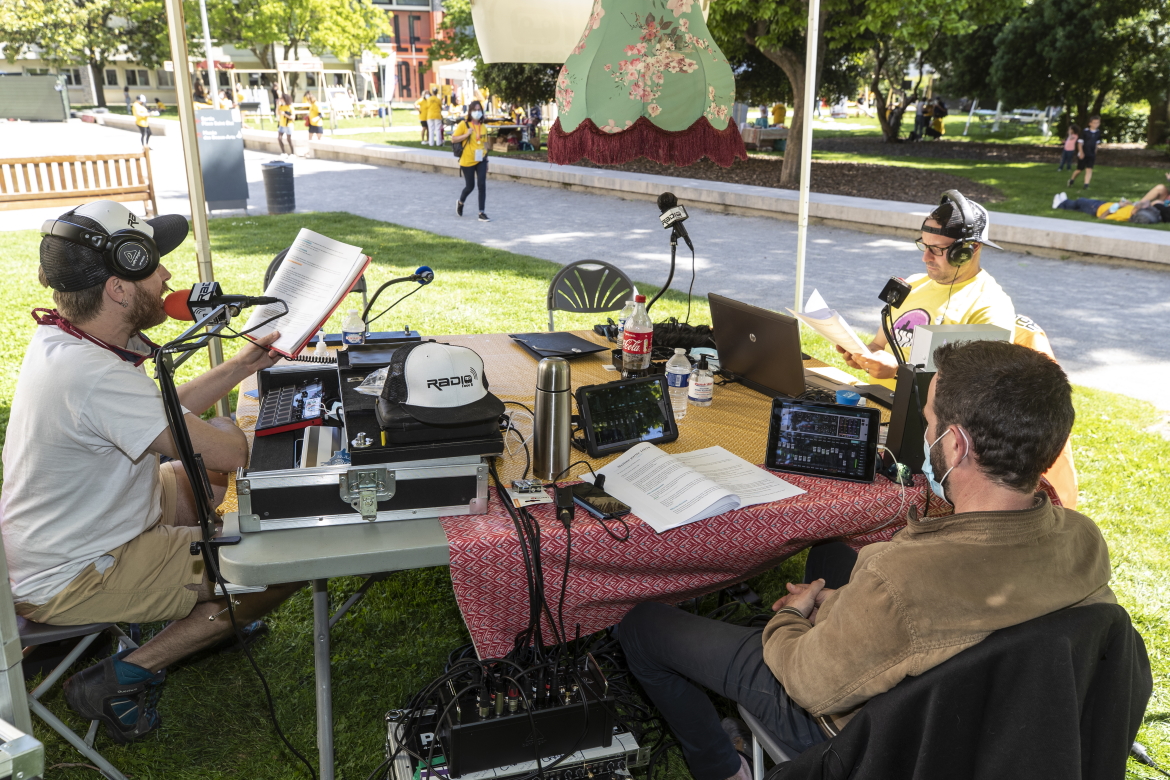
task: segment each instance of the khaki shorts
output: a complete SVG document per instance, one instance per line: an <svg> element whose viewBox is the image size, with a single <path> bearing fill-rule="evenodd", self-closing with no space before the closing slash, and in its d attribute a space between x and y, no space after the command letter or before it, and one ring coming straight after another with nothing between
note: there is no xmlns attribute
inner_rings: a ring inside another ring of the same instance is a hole
<svg viewBox="0 0 1170 780"><path fill-rule="evenodd" d="M175 526L177 507L176 479L170 467L164 467L159 470L162 485L161 516L156 524L134 539L108 553L115 562L101 573L93 563L83 569L64 589L41 606L21 602L15 605L17 614L35 622L57 625L79 625L101 622L146 622L181 619L190 613L198 600L198 587L204 582L204 564L201 556L190 556L189 544L202 538L199 527Z"/></svg>

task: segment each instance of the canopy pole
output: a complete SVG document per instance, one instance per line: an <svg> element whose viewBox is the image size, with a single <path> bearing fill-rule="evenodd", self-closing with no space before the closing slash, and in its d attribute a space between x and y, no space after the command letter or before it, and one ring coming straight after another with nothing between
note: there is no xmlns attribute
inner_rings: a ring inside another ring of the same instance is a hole
<svg viewBox="0 0 1170 780"><path fill-rule="evenodd" d="M165 0L168 22L168 30L172 54L185 169L188 183L191 218L196 248L198 274L201 282L214 281L204 187L197 141L196 120L192 94L191 72L186 39L182 0ZM220 339L210 339L208 347L210 364L213 368L224 362ZM215 402L216 415L230 416L229 401L225 398ZM207 54L210 63L210 50Z"/></svg>
<svg viewBox="0 0 1170 780"><path fill-rule="evenodd" d="M813 107L818 98L816 91L817 42L819 35L819 12L820 0L809 0L809 11L806 44L805 103L803 116L798 207L798 230L795 284L795 311L803 312L803 292L808 232L809 195L811 180L811 171L813 132Z"/></svg>

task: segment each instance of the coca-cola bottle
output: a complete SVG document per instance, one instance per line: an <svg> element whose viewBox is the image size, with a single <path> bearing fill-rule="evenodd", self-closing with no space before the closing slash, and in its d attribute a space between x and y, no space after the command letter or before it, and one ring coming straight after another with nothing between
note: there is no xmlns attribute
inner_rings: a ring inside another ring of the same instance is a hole
<svg viewBox="0 0 1170 780"><path fill-rule="evenodd" d="M646 375L650 366L653 332L653 324L648 314L645 303L646 299L644 295L635 295L634 311L626 321L623 333L622 346L623 355L622 360L624 378L634 378Z"/></svg>

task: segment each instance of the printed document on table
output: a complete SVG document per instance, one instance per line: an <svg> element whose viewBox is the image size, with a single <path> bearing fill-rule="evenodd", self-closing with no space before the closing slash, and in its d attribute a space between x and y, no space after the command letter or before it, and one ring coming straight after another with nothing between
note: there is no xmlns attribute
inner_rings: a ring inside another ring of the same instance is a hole
<svg viewBox="0 0 1170 780"><path fill-rule="evenodd" d="M833 343L853 354L869 355L870 351L868 347L839 313L830 309L818 291L814 289L807 302L803 314L787 309L791 314Z"/></svg>
<svg viewBox="0 0 1170 780"><path fill-rule="evenodd" d="M687 466L739 497L739 508L783 500L806 492L771 473L737 456L720 446L713 446L703 449L671 456L677 461Z"/></svg>
<svg viewBox="0 0 1170 780"><path fill-rule="evenodd" d="M805 492L716 446L683 455L670 455L649 443L640 443L597 472L606 476L604 491L630 506L635 514L659 533L686 524L718 515L745 506L779 500Z"/></svg>
<svg viewBox="0 0 1170 780"><path fill-rule="evenodd" d="M263 295L282 299L288 305L288 313L248 335L256 339L279 329L281 335L271 347L281 354L291 357L299 352L337 308L369 264L370 258L362 254L361 248L336 241L307 229L302 228ZM283 311L280 303L254 308L245 327L250 329Z"/></svg>

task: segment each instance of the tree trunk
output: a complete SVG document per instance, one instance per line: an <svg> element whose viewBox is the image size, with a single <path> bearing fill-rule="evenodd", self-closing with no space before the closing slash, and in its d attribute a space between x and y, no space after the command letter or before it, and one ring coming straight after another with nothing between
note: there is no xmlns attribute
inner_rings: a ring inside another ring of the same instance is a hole
<svg viewBox="0 0 1170 780"><path fill-rule="evenodd" d="M803 125L808 117L808 98L805 89L805 76L806 72L804 58L791 49L783 48L775 50L759 49L763 54L782 69L790 83L793 95L793 113L788 129L788 137L782 165L779 187L795 189L800 186L800 163L803 147Z"/></svg>
<svg viewBox="0 0 1170 780"><path fill-rule="evenodd" d="M106 107L107 105L104 90L104 70L102 66L104 63L91 59L89 65L98 107Z"/></svg>
<svg viewBox="0 0 1170 780"><path fill-rule="evenodd" d="M879 41L873 51L875 64L870 87L875 96L875 108L877 112L880 127L884 138L886 142L896 142L896 134L887 115L888 105L885 94L881 86L881 77L884 70L887 55Z"/></svg>
<svg viewBox="0 0 1170 780"><path fill-rule="evenodd" d="M1150 112L1147 126L1146 141L1148 147L1152 147L1166 142L1170 132L1170 93L1164 92L1160 94L1151 94L1148 100L1150 107Z"/></svg>

